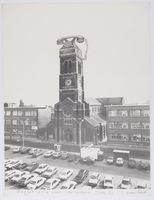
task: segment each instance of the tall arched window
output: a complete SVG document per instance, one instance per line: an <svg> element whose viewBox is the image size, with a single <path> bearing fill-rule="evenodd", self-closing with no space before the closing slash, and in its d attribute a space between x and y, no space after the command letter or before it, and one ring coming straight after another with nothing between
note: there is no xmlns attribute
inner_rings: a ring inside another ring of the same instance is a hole
<svg viewBox="0 0 154 200"><path fill-rule="evenodd" d="M69 61L69 69L68 73L71 73L72 71L72 63L73 62Z"/></svg>

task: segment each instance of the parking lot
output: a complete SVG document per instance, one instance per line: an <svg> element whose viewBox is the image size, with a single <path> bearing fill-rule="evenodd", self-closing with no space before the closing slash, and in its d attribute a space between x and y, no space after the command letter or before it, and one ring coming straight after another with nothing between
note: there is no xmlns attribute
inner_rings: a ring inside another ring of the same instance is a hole
<svg viewBox="0 0 154 200"><path fill-rule="evenodd" d="M101 189L101 179L102 181L105 176L111 175L113 178L113 184L114 188L118 188L121 182L123 177L127 177L131 178L132 186L132 188L136 188L135 187L140 180L146 184L147 184L148 188L150 188L150 173L146 171L142 171L135 169L130 169L125 166L119 167L115 165L108 165L105 161L105 160L96 162L92 165L81 164L78 160L71 162L66 161L68 160L63 160L59 158L57 159L53 159L52 157L46 158L45 158L43 154L41 155L36 158L32 158L32 156L27 153L28 154L14 153L12 152L12 148L8 149L10 150L5 151L5 159L10 159L15 158L13 159L21 160L27 163L36 162L40 164L45 163L49 165L50 166L55 166L58 170L56 174L51 177L53 178L57 178L59 177L59 173L64 169L71 169L73 170L73 174L67 179L69 180L73 180L73 179L77 174L80 169L85 169L89 170L89 172L88 176L81 184L77 185L76 189L82 189L84 185L85 186L87 185L89 178L93 172L98 172L100 176L99 178L100 180L96 187L94 188L99 189ZM7 182L5 183L6 189L19 189L16 184L10 184ZM66 181L62 181L56 188L56 189L60 189L61 187ZM43 150L44 154L47 150ZM43 188L41 186L39 189Z"/></svg>

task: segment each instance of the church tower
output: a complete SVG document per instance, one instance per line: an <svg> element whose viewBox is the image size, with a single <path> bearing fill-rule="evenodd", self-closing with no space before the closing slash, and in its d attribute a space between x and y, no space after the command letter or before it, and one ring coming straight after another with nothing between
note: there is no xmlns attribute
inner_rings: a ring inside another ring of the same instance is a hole
<svg viewBox="0 0 154 200"><path fill-rule="evenodd" d="M83 64L83 60L86 58L83 58L81 50L76 43L86 43L86 39L81 36L73 36L69 37L65 37L57 40L57 44L62 46L59 51L60 63L59 87L59 102L55 106L55 138L57 143L62 144L79 144L81 138L83 134L81 130L81 123L84 119L85 115L84 90Z"/></svg>

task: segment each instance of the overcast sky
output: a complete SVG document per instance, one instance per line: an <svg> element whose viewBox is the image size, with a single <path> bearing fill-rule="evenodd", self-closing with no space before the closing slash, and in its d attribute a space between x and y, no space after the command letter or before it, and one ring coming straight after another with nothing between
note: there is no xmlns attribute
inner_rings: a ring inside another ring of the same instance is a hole
<svg viewBox="0 0 154 200"><path fill-rule="evenodd" d="M57 39L63 36L76 35L82 35L88 39L88 52L87 59L84 63L85 97L112 97L123 96L126 103L144 103L150 99L150 63L149 50L150 46L149 35L149 5L146 3L103 3L101 4L39 4L7 5L3 6L3 50L4 76L4 100L7 102L18 102L21 98L26 104L45 105L53 105L58 101L59 91L59 47L56 43Z"/></svg>

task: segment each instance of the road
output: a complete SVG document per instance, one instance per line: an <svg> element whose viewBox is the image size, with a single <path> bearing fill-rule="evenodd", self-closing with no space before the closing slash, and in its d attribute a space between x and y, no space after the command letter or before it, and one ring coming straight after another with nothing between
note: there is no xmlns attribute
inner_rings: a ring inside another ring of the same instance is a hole
<svg viewBox="0 0 154 200"><path fill-rule="evenodd" d="M130 177L132 180L133 185L136 185L137 181L142 180L140 181L145 182L150 188L150 173L145 171L141 171L136 169L130 169L125 166L121 167L120 167L113 165L107 165L105 161L98 161L93 165L88 165L82 164L78 162L69 162L66 160L48 158L44 158L44 156L43 155L36 158L32 158L31 156L27 154L14 153L13 154L11 150L7 150L6 152L5 150L5 158L17 158L17 159L25 161L25 162L29 163L33 161L40 163L46 163L52 166L56 166L58 168L58 172L65 168L73 169L73 176L69 177L71 181L75 175L78 173L79 169L87 169L90 171L89 176L94 172L99 172L101 176L101 180L104 176L109 175L113 175L114 178L113 181L115 188L119 185L124 175L125 176ZM9 189L16 189L16 186L13 186L6 183L6 188ZM82 188L84 184L85 186L87 181L86 179L82 184L78 186L78 188ZM54 177L58 177L58 174L55 174ZM62 184L59 184L61 185L57 188L60 188ZM100 188L99 184L97 188ZM47 150L43 150L44 152Z"/></svg>

